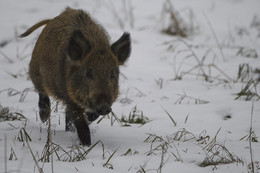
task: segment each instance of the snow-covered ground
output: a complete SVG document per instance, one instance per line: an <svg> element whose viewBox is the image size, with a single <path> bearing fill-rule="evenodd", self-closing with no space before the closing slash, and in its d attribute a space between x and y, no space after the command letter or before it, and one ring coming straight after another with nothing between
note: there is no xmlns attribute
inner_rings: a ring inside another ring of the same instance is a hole
<svg viewBox="0 0 260 173"><path fill-rule="evenodd" d="M147 0L99 0L95 1L85 0L0 0L0 9L0 115L7 115L3 111L9 109L9 113L17 116L16 111L27 118L20 121L0 121L0 172L39 172L38 166L44 173L51 172L59 173L72 172L115 172L119 173L130 172L161 172L166 173L179 172L212 172L227 173L248 172L252 171L251 162L252 157L255 172L260 172L260 145L259 141L260 129L259 75L260 63L260 0L178 0L172 1L173 10L178 12L178 19L182 19L181 26L188 28L188 37L184 38L167 34L160 32L170 24L169 1ZM112 107L115 116L109 115L90 124L93 148L78 146L79 141L76 133L65 132L64 118L64 107L61 103L56 107L56 101L52 100L53 109L51 123L52 140L50 162L38 161L42 157L47 138L48 125L41 122L38 116L38 97L27 74L32 50L42 28L22 39L16 37L39 20L55 17L64 10L66 6L83 9L88 12L100 23L105 27L111 37L111 42L117 39L125 31L131 32L132 41L132 53L126 66L121 67L120 84L120 96ZM123 115L128 118L129 114L143 116L149 119L144 125L134 124L122 126L126 123L114 119L121 119ZM248 84L250 95L256 94L253 98L246 100L245 96L235 99L238 95ZM243 69L239 78L239 67ZM26 141L26 133L31 140ZM73 160L77 155L79 160Z"/></svg>

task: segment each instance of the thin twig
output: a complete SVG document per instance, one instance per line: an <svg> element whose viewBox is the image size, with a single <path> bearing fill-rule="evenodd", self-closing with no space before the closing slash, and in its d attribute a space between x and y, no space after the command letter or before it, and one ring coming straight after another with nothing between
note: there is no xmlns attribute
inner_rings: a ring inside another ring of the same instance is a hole
<svg viewBox="0 0 260 173"><path fill-rule="evenodd" d="M252 141L252 127L253 113L254 105L254 101L252 102L251 115L250 125L250 129L249 136L250 134L249 138L249 142L250 156L252 169L252 173L256 172L254 170L253 152L252 149L252 143L251 145Z"/></svg>
<svg viewBox="0 0 260 173"><path fill-rule="evenodd" d="M11 60L11 58L10 58L1 51L0 50L0 54L7 60L8 60L9 63L13 63L15 61Z"/></svg>
<svg viewBox="0 0 260 173"><path fill-rule="evenodd" d="M4 154L4 163L5 169L5 173L7 173L7 137L5 134L4 140L5 138L4 147L4 151L5 149Z"/></svg>
<svg viewBox="0 0 260 173"><path fill-rule="evenodd" d="M208 24L215 39L219 49L224 62L226 61L225 54L224 56L223 50L220 44L215 31L214 31L213 27L211 23L205 14L204 12L204 16Z"/></svg>
<svg viewBox="0 0 260 173"><path fill-rule="evenodd" d="M191 52L196 61L197 61L198 65L199 68L202 73L203 76L207 76L203 68L203 64L201 64L201 62L196 54L190 45L185 41L183 39L177 38L177 40L181 42L185 45L187 46L187 47Z"/></svg>
<svg viewBox="0 0 260 173"><path fill-rule="evenodd" d="M44 173L42 169L40 167L33 153L28 141L26 141L28 147L32 156L35 163L38 169L38 170L40 173Z"/></svg>
<svg viewBox="0 0 260 173"><path fill-rule="evenodd" d="M226 73L217 66L215 64L211 64L209 65L213 67L226 77L229 81L235 81L229 77Z"/></svg>
<svg viewBox="0 0 260 173"><path fill-rule="evenodd" d="M108 4L107 3L108 8L110 8L112 13L113 13L114 16L118 23L120 28L123 29L125 28L124 23L120 17L118 17L122 15L119 15L113 2L113 1L110 0ZM108 6L109 3L110 6Z"/></svg>
<svg viewBox="0 0 260 173"><path fill-rule="evenodd" d="M162 168L164 165L164 156L166 152L166 148L165 150L164 146L165 148L164 143L162 146L161 144L162 152L160 165L158 169L159 169L159 173L162 173Z"/></svg>

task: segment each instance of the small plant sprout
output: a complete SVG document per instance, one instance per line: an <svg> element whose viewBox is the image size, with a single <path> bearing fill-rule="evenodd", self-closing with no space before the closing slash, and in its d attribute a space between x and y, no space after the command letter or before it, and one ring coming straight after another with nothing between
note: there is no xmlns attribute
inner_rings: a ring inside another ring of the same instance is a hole
<svg viewBox="0 0 260 173"><path fill-rule="evenodd" d="M129 126L131 124L139 124L143 125L149 122L149 121L148 117L147 117L143 115L143 111L138 110L136 105L131 111L128 116L129 117L123 116L121 118L121 122L126 124L123 125L125 126Z"/></svg>

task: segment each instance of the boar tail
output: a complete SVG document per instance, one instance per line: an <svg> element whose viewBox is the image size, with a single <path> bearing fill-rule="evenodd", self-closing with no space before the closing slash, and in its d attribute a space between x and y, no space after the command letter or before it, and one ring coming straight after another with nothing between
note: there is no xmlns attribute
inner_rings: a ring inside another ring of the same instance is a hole
<svg viewBox="0 0 260 173"><path fill-rule="evenodd" d="M45 19L47 20L43 20L37 23L31 27L25 32L18 37L22 37L20 38L25 37L29 35L35 30L44 25L45 25L53 19Z"/></svg>

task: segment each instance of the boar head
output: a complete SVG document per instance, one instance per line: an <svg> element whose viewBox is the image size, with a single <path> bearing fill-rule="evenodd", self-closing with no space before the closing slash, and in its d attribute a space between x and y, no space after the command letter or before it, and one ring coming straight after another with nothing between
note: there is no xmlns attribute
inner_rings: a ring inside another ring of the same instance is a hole
<svg viewBox="0 0 260 173"><path fill-rule="evenodd" d="M130 34L124 33L116 42L111 45L101 44L96 45L85 38L83 32L78 30L73 32L73 33L68 44L66 55L67 56L66 75L66 87L70 100L81 107L88 110L88 112L93 112L99 115L105 115L111 112L112 103L116 100L118 93L119 66L123 64L129 56L131 51L131 47Z"/></svg>

